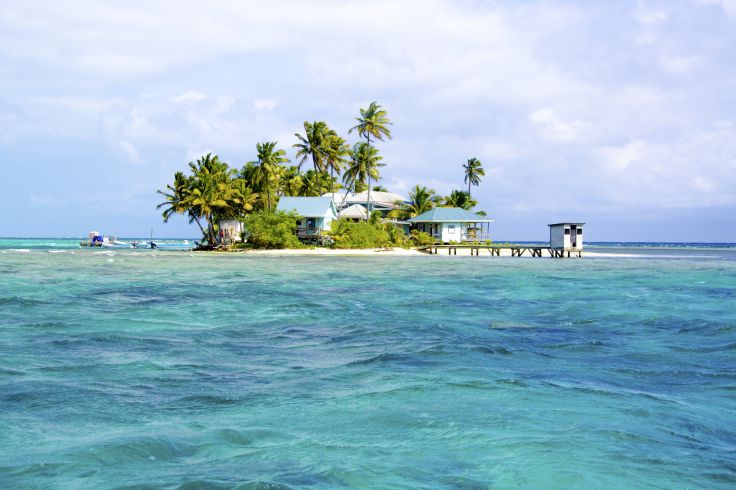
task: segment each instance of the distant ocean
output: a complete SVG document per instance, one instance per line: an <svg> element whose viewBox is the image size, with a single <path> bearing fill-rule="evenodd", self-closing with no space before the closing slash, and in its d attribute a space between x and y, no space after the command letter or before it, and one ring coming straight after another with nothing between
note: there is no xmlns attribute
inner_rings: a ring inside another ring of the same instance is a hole
<svg viewBox="0 0 736 490"><path fill-rule="evenodd" d="M577 259L430 256L402 257L257 256L140 250L91 250L78 247L79 239L0 239L0 488L680 488L736 488L736 244L589 244L586 250L626 255Z"/></svg>

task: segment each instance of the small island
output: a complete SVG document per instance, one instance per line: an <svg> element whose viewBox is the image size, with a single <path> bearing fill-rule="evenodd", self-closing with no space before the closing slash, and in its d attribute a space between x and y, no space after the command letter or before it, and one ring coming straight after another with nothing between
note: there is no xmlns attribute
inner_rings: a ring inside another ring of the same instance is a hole
<svg viewBox="0 0 736 490"><path fill-rule="evenodd" d="M236 169L210 152L189 165L189 172L176 171L173 183L158 192L165 200L156 207L162 210L164 223L176 214L182 214L198 227L202 235L197 250L278 250L317 247L346 250L381 250L423 248L440 244L462 244L491 245L490 222L483 210L474 210L478 203L471 195L472 186L478 186L485 174L482 164L477 158L469 158L462 166L467 191L458 189L443 197L427 186L416 184L406 197L390 191L378 183L385 164L376 143L391 139L391 123L385 110L375 101L366 109L361 108L356 125L347 131L359 138L353 145L322 121L304 122L304 133L294 133L297 141L293 146L297 160L294 166L277 141L257 142L255 159Z"/></svg>

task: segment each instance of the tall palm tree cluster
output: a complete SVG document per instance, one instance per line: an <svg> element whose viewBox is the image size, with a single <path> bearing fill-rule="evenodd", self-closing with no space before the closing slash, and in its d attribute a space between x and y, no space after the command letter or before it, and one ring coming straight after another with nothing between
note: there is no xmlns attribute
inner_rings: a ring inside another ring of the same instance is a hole
<svg viewBox="0 0 736 490"><path fill-rule="evenodd" d="M222 219L242 218L254 210L274 211L280 196L320 196L343 188L356 193L370 188L370 183L380 179L379 169L384 165L378 149L370 143L391 136L387 126L391 124L380 105L373 101L367 109L361 109L357 125L349 130L358 132L362 140L352 146L324 121L304 122L304 134L296 133L297 143L292 146L296 152L296 165L290 165L285 151L274 140L256 144L256 159L246 163L238 170L219 160L216 155L208 154L189 164L190 174L175 172L173 184L158 192L165 200L156 207L163 210L163 219L166 223L173 214L183 214L199 227L207 241L213 245L219 242L215 223ZM303 170L304 163L311 164L312 169Z"/></svg>

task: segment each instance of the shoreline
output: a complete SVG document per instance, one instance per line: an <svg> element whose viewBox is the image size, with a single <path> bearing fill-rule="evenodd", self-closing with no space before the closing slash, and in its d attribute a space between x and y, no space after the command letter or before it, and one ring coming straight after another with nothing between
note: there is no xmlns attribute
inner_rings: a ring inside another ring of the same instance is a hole
<svg viewBox="0 0 736 490"><path fill-rule="evenodd" d="M458 249L457 255L443 254L434 255L415 249L404 249L400 248L386 249L344 249L312 248L310 249L251 249L231 250L226 252L210 251L195 253L216 254L271 255L276 256L389 256L399 256L406 257L410 256L457 257L470 257L470 249ZM637 254L623 253L608 253L583 251L583 257L606 258L630 258L637 257ZM499 257L511 257L511 251L503 248ZM482 253L477 257L489 256ZM520 258L533 258L525 255ZM541 258L552 258L547 255Z"/></svg>

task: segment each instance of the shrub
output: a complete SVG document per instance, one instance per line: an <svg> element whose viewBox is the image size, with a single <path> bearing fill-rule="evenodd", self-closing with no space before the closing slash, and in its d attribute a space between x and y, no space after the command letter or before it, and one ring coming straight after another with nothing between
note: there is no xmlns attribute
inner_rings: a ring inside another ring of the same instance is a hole
<svg viewBox="0 0 736 490"><path fill-rule="evenodd" d="M414 245L419 247L426 246L434 244L435 240L432 236L425 232L419 231L415 229L411 231L411 236L409 239Z"/></svg>
<svg viewBox="0 0 736 490"><path fill-rule="evenodd" d="M330 234L334 241L334 248L374 248L380 246L384 246L380 243L388 241L388 236L381 236L386 233L374 225L363 221L359 222L353 222L346 220L337 220L332 222Z"/></svg>
<svg viewBox="0 0 736 490"><path fill-rule="evenodd" d="M303 246L296 236L297 222L300 218L298 214L290 212L277 211L270 213L266 210L254 212L245 219L244 224L247 236L247 243L256 248L276 249L289 248L303 248Z"/></svg>
<svg viewBox="0 0 736 490"><path fill-rule="evenodd" d="M394 246L405 247L407 244L407 239L401 230L389 224L385 224L374 218L375 214L371 217L371 222L354 222L347 220L337 220L332 222L330 234L334 242L333 246L336 248L367 248L390 247Z"/></svg>

